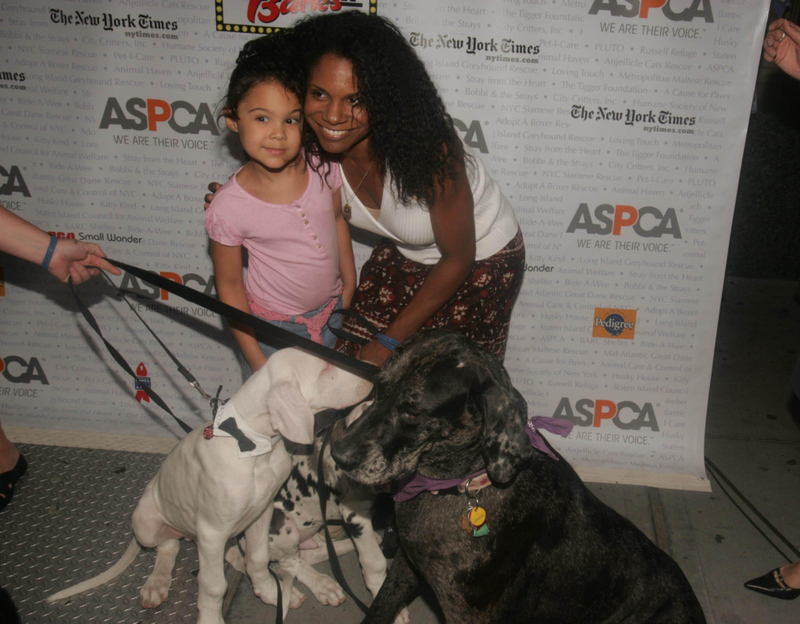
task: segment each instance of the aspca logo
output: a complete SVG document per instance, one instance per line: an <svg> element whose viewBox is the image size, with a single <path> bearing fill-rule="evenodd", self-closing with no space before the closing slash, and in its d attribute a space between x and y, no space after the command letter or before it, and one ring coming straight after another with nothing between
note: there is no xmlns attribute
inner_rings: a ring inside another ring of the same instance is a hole
<svg viewBox="0 0 800 624"><path fill-rule="evenodd" d="M23 357L11 355L0 359L0 374L7 380L13 383L29 384L37 381L43 385L49 385L49 382L41 365L37 358L33 357L26 361Z"/></svg>
<svg viewBox="0 0 800 624"><path fill-rule="evenodd" d="M649 206L638 209L632 206L603 204L596 207L593 216L587 204L581 203L567 229L567 233L574 233L579 230L584 230L587 234L619 236L625 228L629 227L639 236L645 238L660 238L664 236L671 236L676 239L682 238L677 216L674 208L669 208L664 212L655 207Z"/></svg>
<svg viewBox="0 0 800 624"><path fill-rule="evenodd" d="M578 426L600 428L604 421L610 421L613 425L622 430L639 430L643 428L648 428L655 432L659 431L655 413L652 404L648 402L640 406L630 401L622 401L618 403L608 400L579 399L575 404L574 411L569 398L563 397L552 417L565 418Z"/></svg>
<svg viewBox="0 0 800 624"><path fill-rule="evenodd" d="M452 118L453 126L462 134L462 138L465 144L485 154L489 153L486 141L482 130L480 121L476 120L471 121L469 125L458 119Z"/></svg>
<svg viewBox="0 0 800 624"><path fill-rule="evenodd" d="M18 166L12 166L8 171L0 165L0 181L4 181L0 189L0 195L10 196L17 192L25 197L31 197L31 194Z"/></svg>
<svg viewBox="0 0 800 624"><path fill-rule="evenodd" d="M600 338L623 339L634 339L635 335L636 320L637 310L595 308L593 318L592 337Z"/></svg>
<svg viewBox="0 0 800 624"><path fill-rule="evenodd" d="M121 290L132 293L139 297L153 300L160 299L165 301L169 300L169 293L165 290L152 285L144 281L140 282L136 277L125 272L120 287ZM158 274L179 284L188 286L193 283L199 285L203 293L210 296L216 296L214 276L210 276L207 280L199 275L191 273L181 276L174 272L162 271Z"/></svg>
<svg viewBox="0 0 800 624"><path fill-rule="evenodd" d="M253 24L273 24L281 15L285 16L291 14L306 13L309 9L313 12L339 11L341 7L341 0L315 0L311 1L305 0L249 0L247 11L247 21Z"/></svg>
<svg viewBox="0 0 800 624"><path fill-rule="evenodd" d="M158 123L165 123L178 134L198 134L205 131L218 136L220 132L208 103L202 103L196 107L188 102L179 100L172 103L157 99L130 98L125 104L124 111L117 98L109 97L100 124L100 129L107 129L115 124L126 130L139 130L158 131Z"/></svg>
<svg viewBox="0 0 800 624"><path fill-rule="evenodd" d="M594 0L589 12L590 15L596 15L603 11L608 11L611 16L620 17L638 17L646 20L650 15L650 9L660 9L667 19L677 22L690 22L699 17L710 23L714 23L710 0Z"/></svg>

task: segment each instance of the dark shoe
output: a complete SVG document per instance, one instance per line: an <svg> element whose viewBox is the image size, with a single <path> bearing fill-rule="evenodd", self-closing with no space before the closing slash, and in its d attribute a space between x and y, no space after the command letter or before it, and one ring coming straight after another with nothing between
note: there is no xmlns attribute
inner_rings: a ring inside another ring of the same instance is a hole
<svg viewBox="0 0 800 624"><path fill-rule="evenodd" d="M760 577L748 581L743 585L748 589L772 597L784 600L794 600L800 593L800 589L794 589L788 586L784 580L780 571L780 567Z"/></svg>
<svg viewBox="0 0 800 624"><path fill-rule="evenodd" d="M27 469L27 463L24 456L20 454L19 458L14 468L10 471L0 474L0 511L2 511L10 502L13 497L15 485L25 473Z"/></svg>

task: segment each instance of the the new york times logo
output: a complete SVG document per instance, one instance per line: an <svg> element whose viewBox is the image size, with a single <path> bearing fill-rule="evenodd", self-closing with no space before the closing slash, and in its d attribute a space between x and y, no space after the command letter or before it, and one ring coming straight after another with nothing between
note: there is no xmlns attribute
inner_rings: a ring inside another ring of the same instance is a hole
<svg viewBox="0 0 800 624"><path fill-rule="evenodd" d="M101 26L106 31L113 31L118 28L123 29L137 29L147 31L159 30L178 31L178 22L161 20L147 14L140 14L135 17L128 14L123 17L116 17L110 13L104 13L100 16L90 14L83 11L77 10L72 13L68 13L59 8L50 8L50 22L61 25L90 26Z"/></svg>
<svg viewBox="0 0 800 624"><path fill-rule="evenodd" d="M469 36L465 39L460 39L442 34L431 36L418 32L411 32L409 38L409 42L413 47L462 51L467 54L474 55L479 52L485 52L487 61L501 61L538 63L538 58L534 58L539 54L539 45L522 44L506 38L496 41L494 37L487 40L480 40L475 37Z"/></svg>
<svg viewBox="0 0 800 624"><path fill-rule="evenodd" d="M6 84L9 82L13 83L18 82L23 82L26 80L26 76L24 72L0 71L0 88L20 90L26 90L26 85L10 84Z"/></svg>

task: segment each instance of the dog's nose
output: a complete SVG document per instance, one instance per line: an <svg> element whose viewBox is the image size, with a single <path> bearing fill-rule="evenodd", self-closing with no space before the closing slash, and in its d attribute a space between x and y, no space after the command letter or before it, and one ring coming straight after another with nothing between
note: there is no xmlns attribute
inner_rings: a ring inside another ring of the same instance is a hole
<svg viewBox="0 0 800 624"><path fill-rule="evenodd" d="M352 446L339 442L335 442L331 447L331 455L334 460L341 470L347 472L352 470L358 466L358 461L353 450Z"/></svg>

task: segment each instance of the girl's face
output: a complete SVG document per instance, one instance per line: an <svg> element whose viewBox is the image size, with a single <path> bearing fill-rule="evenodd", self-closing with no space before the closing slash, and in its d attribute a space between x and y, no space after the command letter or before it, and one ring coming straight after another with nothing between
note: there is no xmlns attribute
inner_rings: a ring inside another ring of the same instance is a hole
<svg viewBox="0 0 800 624"><path fill-rule="evenodd" d="M267 169L280 171L290 165L294 165L300 162L302 119L300 104L297 97L275 81L267 83L261 83L252 88L239 103L235 116L226 116L226 123L232 131L238 133L242 147L251 160Z"/></svg>
<svg viewBox="0 0 800 624"><path fill-rule="evenodd" d="M367 111L359 100L358 87L350 60L331 54L327 54L322 56L315 66L311 70L304 111L307 121L317 137L323 150L332 154L341 154L362 143L370 133Z"/></svg>

